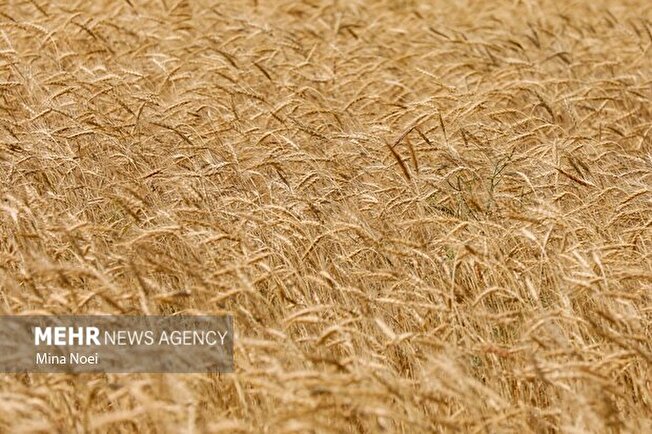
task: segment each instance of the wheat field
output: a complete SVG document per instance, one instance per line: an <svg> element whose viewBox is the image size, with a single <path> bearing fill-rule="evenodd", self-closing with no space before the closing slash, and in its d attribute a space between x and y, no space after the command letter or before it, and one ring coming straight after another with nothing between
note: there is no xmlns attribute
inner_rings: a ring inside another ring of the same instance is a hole
<svg viewBox="0 0 652 434"><path fill-rule="evenodd" d="M232 314L236 325L234 374L0 374L0 432L225 433L454 433L652 433L652 5L644 0L464 0L454 1L364 0L77 0L0 0L0 314Z"/></svg>

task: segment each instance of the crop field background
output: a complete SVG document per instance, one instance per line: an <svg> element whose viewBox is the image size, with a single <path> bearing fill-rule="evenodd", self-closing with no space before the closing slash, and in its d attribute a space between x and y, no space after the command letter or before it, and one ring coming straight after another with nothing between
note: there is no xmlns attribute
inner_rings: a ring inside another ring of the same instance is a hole
<svg viewBox="0 0 652 434"><path fill-rule="evenodd" d="M511 432L652 432L652 4L642 0L541 1L183 0L0 0L0 314L233 314L236 331L234 374L158 374L6 374L0 376L0 432L178 432L324 433Z"/></svg>

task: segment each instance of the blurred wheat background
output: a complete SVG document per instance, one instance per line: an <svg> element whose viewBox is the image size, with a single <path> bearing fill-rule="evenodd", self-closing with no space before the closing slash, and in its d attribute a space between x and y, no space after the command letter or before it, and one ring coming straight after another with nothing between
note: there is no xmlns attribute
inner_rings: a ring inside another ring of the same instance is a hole
<svg viewBox="0 0 652 434"><path fill-rule="evenodd" d="M253 433L498 432L652 432L652 6L647 1L571 1L209 0L0 0L0 314L233 314L237 332L234 375L0 375L0 432L249 432Z"/></svg>

